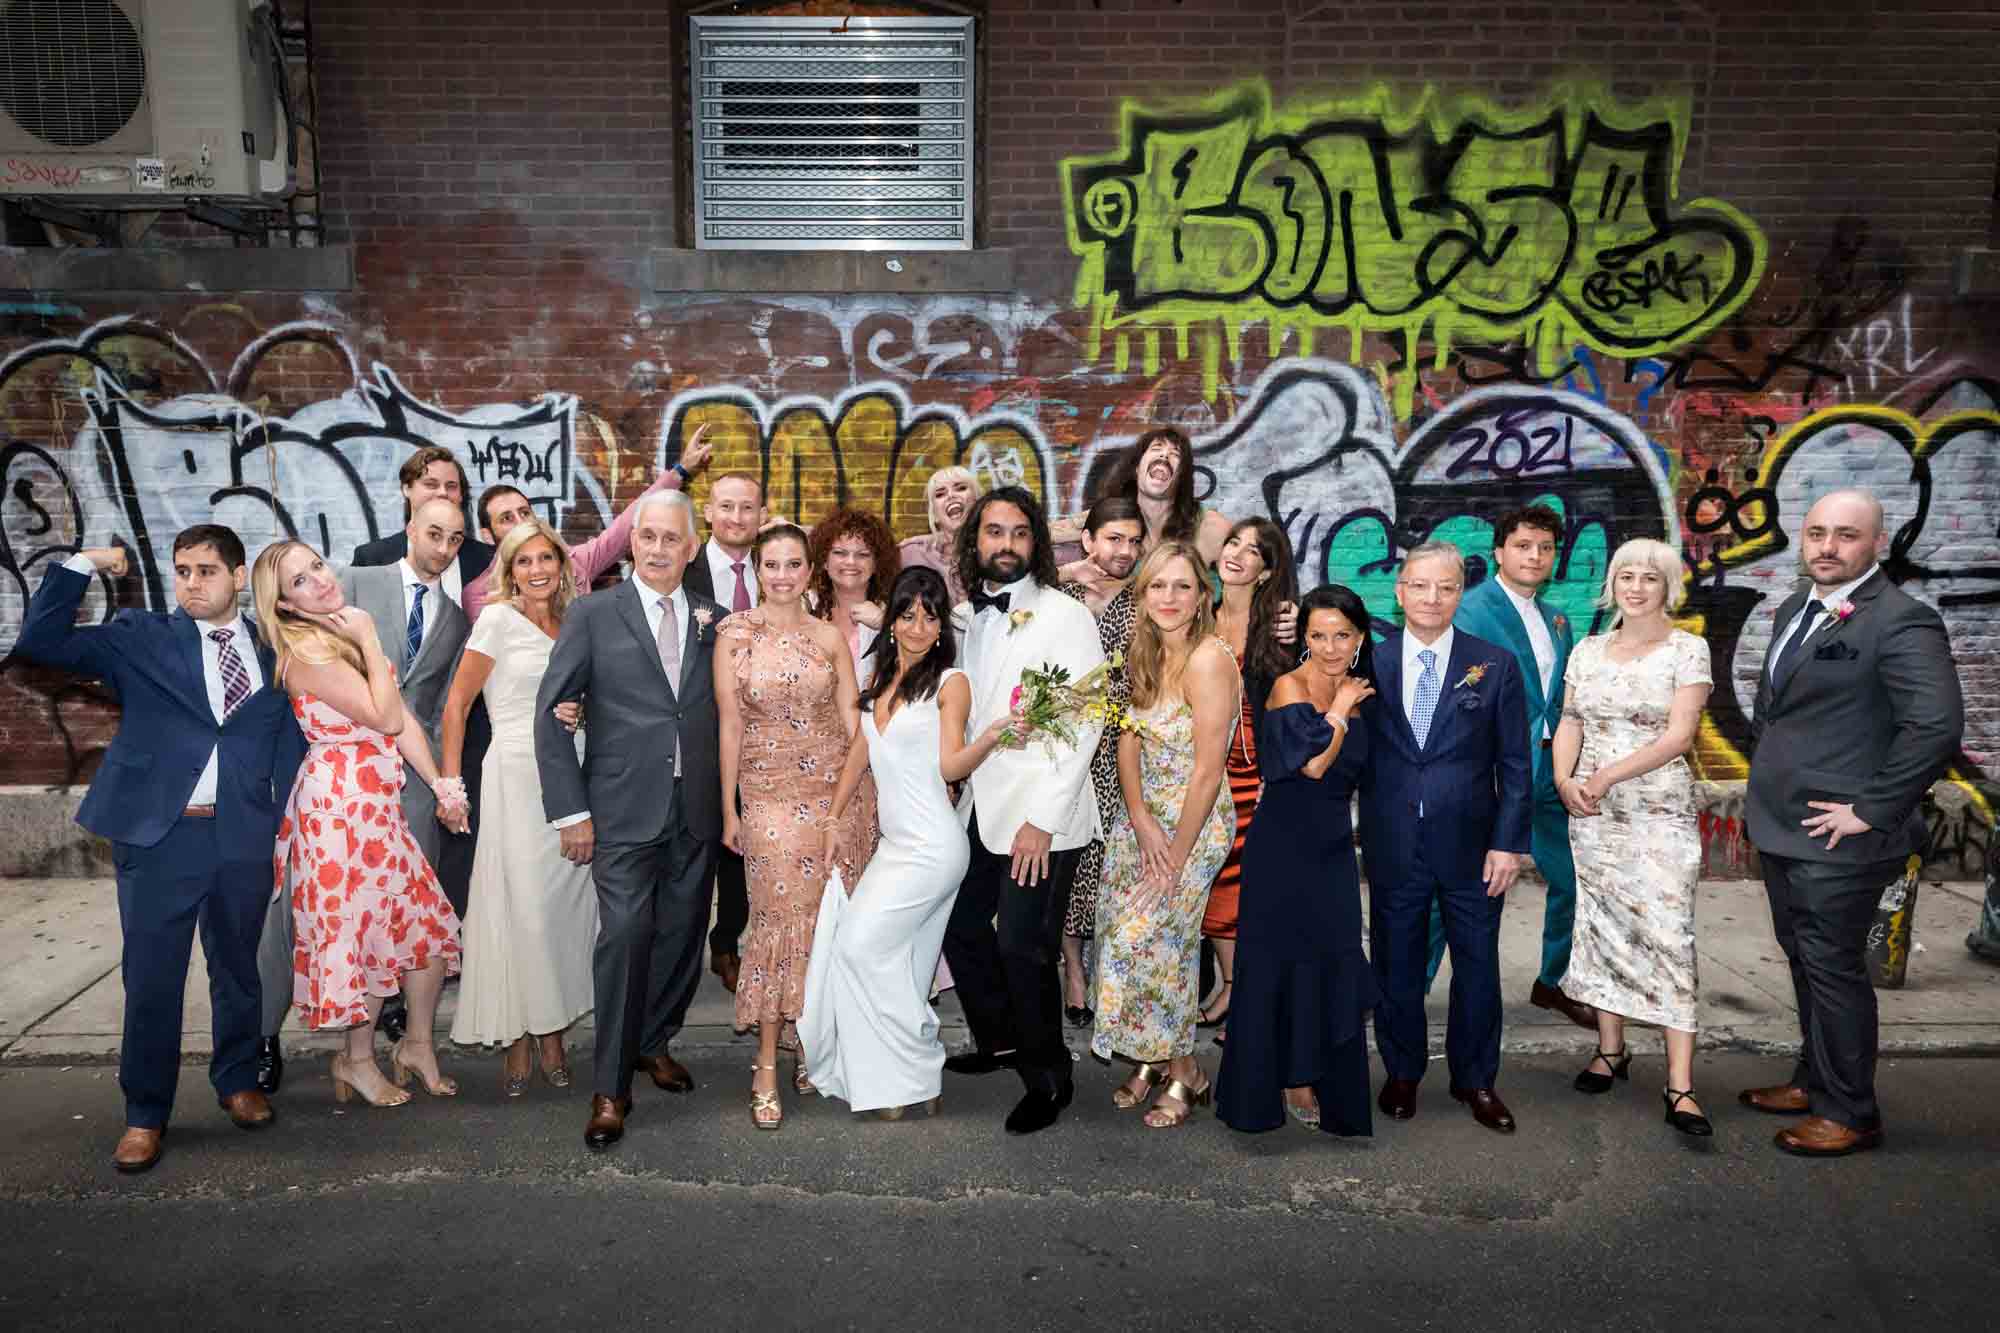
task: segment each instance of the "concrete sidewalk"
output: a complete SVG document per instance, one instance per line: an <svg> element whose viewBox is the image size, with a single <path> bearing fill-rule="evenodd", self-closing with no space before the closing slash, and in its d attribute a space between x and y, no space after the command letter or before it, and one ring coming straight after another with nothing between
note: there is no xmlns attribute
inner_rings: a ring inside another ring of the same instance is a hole
<svg viewBox="0 0 2000 1333"><path fill-rule="evenodd" d="M118 968L120 950L114 884L108 879L0 879L0 1061L45 1064L115 1061L120 1041L123 994ZM2000 1054L2000 967L1972 958L1962 943L1977 917L1983 890L1977 883L1923 883L1916 910L1916 944L1905 989L1880 992L1883 1050L1897 1053ZM1789 1055L1798 1038L1789 974L1773 938L1762 885L1751 881L1704 882L1699 907L1702 1047ZM1594 1036L1526 1003L1538 962L1543 887L1529 880L1510 891L1502 935L1503 989L1507 1007L1504 1047L1508 1052L1590 1052ZM732 1032L732 997L706 972L681 1044L711 1046L751 1041ZM198 945L185 1002L184 1054L191 1060L207 1058L210 1023L205 971ZM288 1055L331 1050L337 1038L304 1032L292 1023L285 1032ZM949 991L937 1002L948 1045L964 1041L963 1021ZM1433 1050L1441 1057L1446 987L1442 976L1432 996ZM586 1018L569 1033L571 1046L590 1049L590 1021ZM1658 1051L1658 1036L1650 1030L1635 1031L1635 1050ZM439 1028L448 1031L456 988L445 993ZM1070 1033L1074 1049L1087 1047L1087 1033Z"/></svg>

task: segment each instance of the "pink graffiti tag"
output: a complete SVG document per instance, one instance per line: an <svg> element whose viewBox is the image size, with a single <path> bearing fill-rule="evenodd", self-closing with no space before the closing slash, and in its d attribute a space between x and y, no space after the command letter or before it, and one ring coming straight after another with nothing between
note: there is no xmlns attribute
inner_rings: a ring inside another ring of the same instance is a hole
<svg viewBox="0 0 2000 1333"><path fill-rule="evenodd" d="M0 185L40 184L58 188L71 188L81 183L83 175L82 168L9 157L5 165L5 175L0 177Z"/></svg>

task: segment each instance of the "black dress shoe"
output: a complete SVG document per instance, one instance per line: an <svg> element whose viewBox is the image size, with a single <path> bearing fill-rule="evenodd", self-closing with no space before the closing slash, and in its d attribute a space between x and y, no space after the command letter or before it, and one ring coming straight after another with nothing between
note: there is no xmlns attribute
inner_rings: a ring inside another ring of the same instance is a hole
<svg viewBox="0 0 2000 1333"><path fill-rule="evenodd" d="M1503 1133L1514 1133L1517 1124L1507 1107L1490 1088L1463 1089L1455 1087L1450 1090L1453 1098L1469 1106L1476 1121L1487 1128Z"/></svg>
<svg viewBox="0 0 2000 1333"><path fill-rule="evenodd" d="M1384 1085L1378 1097L1378 1106L1384 1114L1394 1120L1405 1121L1414 1118L1416 1093L1418 1085L1416 1081L1391 1078Z"/></svg>
<svg viewBox="0 0 2000 1333"><path fill-rule="evenodd" d="M1053 1095L1039 1090L1027 1092L1005 1119L1005 1129L1009 1134L1024 1135L1035 1133L1054 1125L1062 1112L1070 1103L1073 1093L1067 1087L1061 1094Z"/></svg>
<svg viewBox="0 0 2000 1333"><path fill-rule="evenodd" d="M284 1064L280 1039L273 1036L260 1039L257 1057L255 1078L257 1088L267 1096L276 1095L283 1080Z"/></svg>
<svg viewBox="0 0 2000 1333"><path fill-rule="evenodd" d="M965 1075L982 1075L1004 1070L1015 1069L1018 1064L1018 1054L1012 1051L996 1054L976 1050L946 1057L943 1068L949 1072Z"/></svg>
<svg viewBox="0 0 2000 1333"><path fill-rule="evenodd" d="M1632 1059L1628 1049L1613 1053L1605 1052L1599 1049L1589 1064L1574 1077L1573 1086L1579 1092L1595 1095L1610 1092L1618 1079L1629 1079L1629 1066ZM1590 1066L1601 1060L1612 1071L1607 1074L1596 1073Z"/></svg>
<svg viewBox="0 0 2000 1333"><path fill-rule="evenodd" d="M1080 1029L1090 1027L1094 1021L1094 1010L1085 1006L1074 1006L1066 1005L1064 1010L1067 1023L1072 1028Z"/></svg>
<svg viewBox="0 0 2000 1333"><path fill-rule="evenodd" d="M407 1010L404 998L399 994L385 1000L376 1020L377 1029L392 1043L401 1041L406 1034L407 1020Z"/></svg>

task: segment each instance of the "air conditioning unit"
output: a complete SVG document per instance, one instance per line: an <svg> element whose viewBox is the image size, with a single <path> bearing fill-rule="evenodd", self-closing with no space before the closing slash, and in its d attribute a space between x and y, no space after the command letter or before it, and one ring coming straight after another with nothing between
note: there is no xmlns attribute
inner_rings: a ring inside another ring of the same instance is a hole
<svg viewBox="0 0 2000 1333"><path fill-rule="evenodd" d="M172 208L186 199L270 205L290 192L290 129L285 112L282 57L271 6L241 0L0 0L0 195L70 200L89 207Z"/></svg>

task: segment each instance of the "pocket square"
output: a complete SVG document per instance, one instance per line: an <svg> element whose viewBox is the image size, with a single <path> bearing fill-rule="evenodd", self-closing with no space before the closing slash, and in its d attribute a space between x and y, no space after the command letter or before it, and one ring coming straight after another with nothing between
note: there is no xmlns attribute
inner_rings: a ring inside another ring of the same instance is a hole
<svg viewBox="0 0 2000 1333"><path fill-rule="evenodd" d="M1832 641L1817 647L1813 654L1814 660L1826 660L1849 661L1857 659L1860 655L1857 650L1844 642Z"/></svg>

